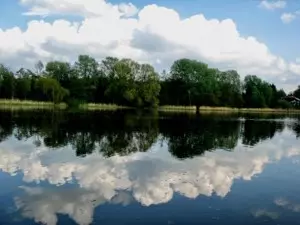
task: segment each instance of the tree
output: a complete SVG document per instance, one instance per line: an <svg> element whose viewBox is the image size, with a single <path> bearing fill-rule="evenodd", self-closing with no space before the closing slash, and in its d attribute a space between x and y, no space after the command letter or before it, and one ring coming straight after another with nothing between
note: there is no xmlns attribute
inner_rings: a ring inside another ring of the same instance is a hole
<svg viewBox="0 0 300 225"><path fill-rule="evenodd" d="M185 59L182 59L175 61L171 68L171 79L174 86L176 86L177 93L175 97L177 98L177 103L186 105L190 103L197 106L197 108L202 105L217 105L218 101L216 94L218 90L217 77L218 70L214 69L210 69L207 64L195 60Z"/></svg>
<svg viewBox="0 0 300 225"><path fill-rule="evenodd" d="M137 86L138 92L137 101L137 105L140 106L140 105L154 107L158 106L159 102L159 98L158 100L160 89L161 89L159 79L159 75L157 74L152 66L148 64L143 64L139 67L139 71L137 77Z"/></svg>
<svg viewBox="0 0 300 225"><path fill-rule="evenodd" d="M136 86L134 80L135 76L134 71L134 67L138 67L138 64L136 62L126 59L122 59L116 63L112 69L110 76L110 82L106 91L106 94L110 96L112 99L117 100L117 103L122 104L127 104L132 105L136 97L137 92L136 91Z"/></svg>
<svg viewBox="0 0 300 225"><path fill-rule="evenodd" d="M242 96L242 86L240 78L240 75L234 70L231 70L227 71L218 73L218 80L220 91L220 96L219 98L221 103L225 106L237 107L241 107L243 103Z"/></svg>
<svg viewBox="0 0 300 225"><path fill-rule="evenodd" d="M68 90L67 90L60 86L60 85L57 80L54 79L49 77L42 77L38 80L37 84L38 86L41 90L48 98L48 99L52 101L56 104L61 102L64 98L65 97L69 94Z"/></svg>
<svg viewBox="0 0 300 225"><path fill-rule="evenodd" d="M35 65L36 73L39 77L42 73L44 68L44 63L43 65L42 61L39 60Z"/></svg>
<svg viewBox="0 0 300 225"><path fill-rule="evenodd" d="M23 77L16 80L16 87L18 94L21 98L26 99L27 97L27 96L31 90L31 82L30 78L27 77Z"/></svg>
<svg viewBox="0 0 300 225"><path fill-rule="evenodd" d="M266 102L265 95L265 94L263 91L263 90L266 86L266 85L261 79L254 75L247 75L245 78L244 85L245 91L244 96L245 106L247 107L256 108L267 107ZM267 95L266 97L269 98Z"/></svg>
<svg viewBox="0 0 300 225"><path fill-rule="evenodd" d="M15 90L15 84L16 86L15 78L13 72L8 69L8 68L1 64L0 65L0 91L1 97L6 98L14 98Z"/></svg>
<svg viewBox="0 0 300 225"><path fill-rule="evenodd" d="M79 55L77 61L73 64L61 61L52 61L47 63L44 70L44 64L39 60L35 65L36 72L23 68L14 73L0 63L0 98L15 98L37 100L41 101L48 100L56 102L65 101L73 106L86 102L107 103L138 107L155 107L159 105L194 105L199 110L200 106L217 106L261 108L266 107L276 108L277 107L286 108L293 107L282 99L287 95L282 89L278 90L274 84L269 83L254 75L247 75L242 82L236 70L221 71L216 68L211 68L205 63L196 60L184 58L175 61L168 72L164 71L159 75L153 66L146 64L142 64L127 58L106 57L99 64L96 59L87 55ZM292 94L300 99L300 85Z"/></svg>
<svg viewBox="0 0 300 225"><path fill-rule="evenodd" d="M71 68L70 64L66 62L53 61L47 63L46 68L47 75L54 79L58 81L60 85L65 86L69 81L69 77L71 72Z"/></svg>
<svg viewBox="0 0 300 225"><path fill-rule="evenodd" d="M81 55L78 57L78 61L75 64L75 68L79 77L84 78L91 78L95 76L98 76L99 73L98 70L99 65L97 61L93 58L87 55Z"/></svg>

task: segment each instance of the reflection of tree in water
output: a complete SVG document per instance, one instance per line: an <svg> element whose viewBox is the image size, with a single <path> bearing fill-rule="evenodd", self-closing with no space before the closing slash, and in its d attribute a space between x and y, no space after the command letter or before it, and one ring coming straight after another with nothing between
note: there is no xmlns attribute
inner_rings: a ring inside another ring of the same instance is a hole
<svg viewBox="0 0 300 225"><path fill-rule="evenodd" d="M104 155L108 157L112 156L116 154L124 156L125 155L136 152L144 152L148 150L156 140L158 133L156 132L152 132L148 133L144 132L135 132L127 133L123 132L121 133L112 134L105 136L105 137L100 143L100 150Z"/></svg>
<svg viewBox="0 0 300 225"><path fill-rule="evenodd" d="M12 119L12 113L10 112L5 112L5 117L4 115L0 115L0 142L4 141L5 140L10 136L11 136L13 132Z"/></svg>
<svg viewBox="0 0 300 225"><path fill-rule="evenodd" d="M295 133L297 138L299 138L300 136L300 118L297 118L296 122L293 123L289 125L289 128Z"/></svg>
<svg viewBox="0 0 300 225"><path fill-rule="evenodd" d="M243 144L254 145L264 139L273 137L276 131L281 131L284 127L283 122L277 122L273 120L247 120L243 123L236 119L229 117L228 118L204 116L170 115L146 113L116 112L96 112L74 113L43 111L35 112L0 112L0 137L2 141L12 135L19 140L26 140L31 137L36 146L44 143L47 147L55 149L70 145L76 152L77 156L85 156L96 151L101 152L104 156L109 157L116 155L126 155L136 152L144 152L150 149L153 144L157 141L160 133L168 144L170 153L179 158L187 158L202 154L206 151L211 151L217 149L233 150L241 136ZM295 126L294 130L298 130L298 134L300 129Z"/></svg>
<svg viewBox="0 0 300 225"><path fill-rule="evenodd" d="M19 140L27 139L30 137L35 137L34 143L39 146L41 139L46 146L52 148L59 148L70 144L76 152L77 156L84 156L91 153L97 149L108 157L115 155L115 154L126 155L132 152L141 151L147 151L156 140L158 136L158 128L156 115L152 114L148 117L143 114L107 113L98 113L94 112L84 113L53 113L49 112L36 112L32 114L28 112L22 112L22 114L12 115L7 112L1 112L1 117L6 119L0 121L3 140L13 134Z"/></svg>
<svg viewBox="0 0 300 225"><path fill-rule="evenodd" d="M138 152L144 152L148 150L153 144L157 140L158 134L158 124L157 115L152 115L148 116L137 113L138 114L126 114L124 117L124 122L122 127L115 127L116 129L110 132L107 132L100 142L100 150L104 155L108 157L112 156L116 154L123 155L127 155L131 153Z"/></svg>
<svg viewBox="0 0 300 225"><path fill-rule="evenodd" d="M161 125L161 129L164 129L163 134L167 137L169 145L169 149L171 153L175 156L179 158L187 158L192 157L198 155L202 155L206 151L210 151L214 150L218 148L229 150L233 149L236 145L238 140L240 128L240 122L236 120L228 120L208 118L203 118L199 117L201 118L195 119L184 118L172 121L168 121L165 125Z"/></svg>
<svg viewBox="0 0 300 225"><path fill-rule="evenodd" d="M272 139L274 136L276 132L281 132L284 128L284 123L283 121L261 120L246 120L244 123L244 129L243 133L242 142L243 144L253 146L261 141L265 140L266 139Z"/></svg>

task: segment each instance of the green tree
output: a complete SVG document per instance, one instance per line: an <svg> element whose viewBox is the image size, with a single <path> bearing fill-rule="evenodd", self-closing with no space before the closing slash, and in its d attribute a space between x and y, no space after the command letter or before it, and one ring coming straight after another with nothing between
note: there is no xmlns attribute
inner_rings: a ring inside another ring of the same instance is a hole
<svg viewBox="0 0 300 225"><path fill-rule="evenodd" d="M98 76L99 72L98 68L99 66L98 62L93 58L87 55L81 55L78 57L78 61L75 64L75 68L79 77L84 78L91 78L97 76Z"/></svg>
<svg viewBox="0 0 300 225"><path fill-rule="evenodd" d="M0 65L0 88L1 96L4 98L14 98L15 90L15 84L16 86L15 78L13 72L8 69L8 68L1 64Z"/></svg>
<svg viewBox="0 0 300 225"><path fill-rule="evenodd" d="M245 106L247 107L256 108L267 107L266 102L265 96L263 90L263 89L265 86L265 85L261 79L254 75L248 75L245 77L244 84L245 91L244 96Z"/></svg>
<svg viewBox="0 0 300 225"><path fill-rule="evenodd" d="M60 85L57 80L54 79L49 77L42 77L38 79L37 85L43 93L44 94L48 97L48 99L52 101L56 104L61 102L69 93L69 91L60 86Z"/></svg>
<svg viewBox="0 0 300 225"><path fill-rule="evenodd" d="M231 70L227 71L218 73L218 80L220 91L220 96L219 98L223 105L223 106L240 107L241 107L243 103L242 94L242 86L240 78L240 75L234 70Z"/></svg>
<svg viewBox="0 0 300 225"><path fill-rule="evenodd" d="M42 61L39 60L35 65L36 73L38 76L41 76L44 69L44 63L43 65Z"/></svg>
<svg viewBox="0 0 300 225"><path fill-rule="evenodd" d="M27 97L29 93L31 90L31 81L29 77L23 77L16 80L17 93L18 92L20 97L24 99L27 99Z"/></svg>
<svg viewBox="0 0 300 225"><path fill-rule="evenodd" d="M55 61L51 61L53 62L48 62L46 66L46 71L47 75L56 80L63 86L65 87L69 80L69 77L71 73L71 66L69 63L65 62Z"/></svg>
<svg viewBox="0 0 300 225"><path fill-rule="evenodd" d="M136 96L137 100L137 104L139 107L142 103L143 106L149 106L154 107L158 106L159 102L159 93L161 88L160 85L158 72L157 74L154 69L151 65L147 64L143 64L139 66L139 71L137 75L137 83L138 95Z"/></svg>
<svg viewBox="0 0 300 225"><path fill-rule="evenodd" d="M191 104L198 106L205 105L214 105L218 104L218 87L217 78L218 70L209 68L207 64L195 60L185 59L182 59L175 61L171 68L171 76L170 78L174 86L176 86L177 93L175 97L177 98L177 103L186 105Z"/></svg>

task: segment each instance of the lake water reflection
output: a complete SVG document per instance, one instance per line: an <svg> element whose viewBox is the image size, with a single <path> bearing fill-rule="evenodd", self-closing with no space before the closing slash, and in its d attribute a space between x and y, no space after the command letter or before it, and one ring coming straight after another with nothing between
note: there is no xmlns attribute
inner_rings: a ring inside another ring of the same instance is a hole
<svg viewBox="0 0 300 225"><path fill-rule="evenodd" d="M113 224L286 224L300 224L300 143L298 139L300 132L300 119L296 116L264 115L202 115L198 116L132 112L101 112L79 113L49 112L0 112L0 203L0 224Z"/></svg>

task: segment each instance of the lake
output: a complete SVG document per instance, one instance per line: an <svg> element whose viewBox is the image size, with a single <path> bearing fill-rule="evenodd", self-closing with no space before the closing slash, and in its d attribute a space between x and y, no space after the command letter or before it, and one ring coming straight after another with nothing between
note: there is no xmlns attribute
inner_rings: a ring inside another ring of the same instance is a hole
<svg viewBox="0 0 300 225"><path fill-rule="evenodd" d="M232 225L239 224L300 224L300 120L299 116L244 114L203 114L197 115L157 113L132 111L98 112L2 111L0 115L0 224L82 224L121 225L150 224L160 225L181 224L228 224Z"/></svg>

